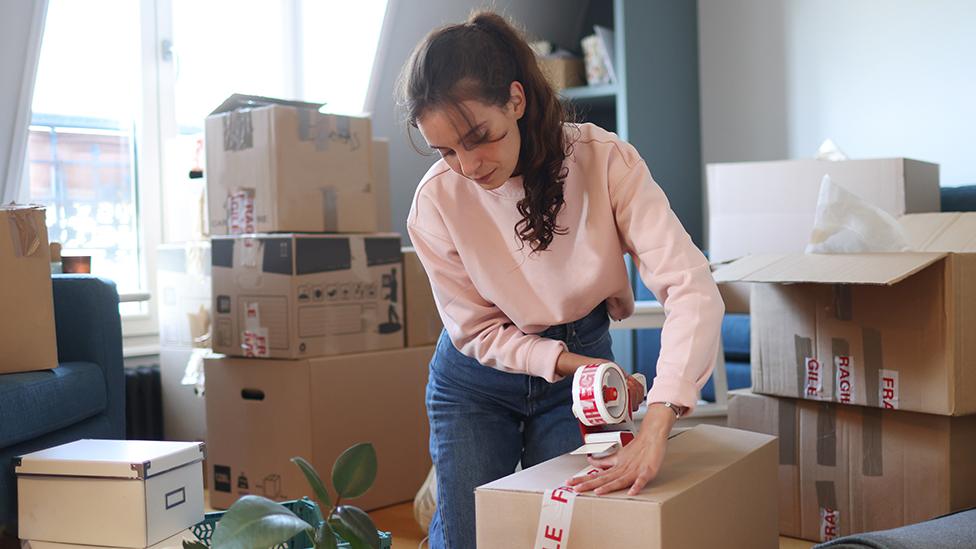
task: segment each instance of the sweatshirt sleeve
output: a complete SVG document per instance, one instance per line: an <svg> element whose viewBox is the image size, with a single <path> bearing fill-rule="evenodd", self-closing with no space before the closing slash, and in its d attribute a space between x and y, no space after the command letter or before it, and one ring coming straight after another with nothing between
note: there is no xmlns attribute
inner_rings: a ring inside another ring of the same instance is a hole
<svg viewBox="0 0 976 549"><path fill-rule="evenodd" d="M616 153L610 156L608 169L611 202L620 239L634 260L643 281L663 305L666 315L656 373L648 397L648 402L671 402L694 409L699 389L705 384L714 367L717 354L724 306L706 259L692 241L672 210L664 193L652 177L647 166L633 147L625 143L618 143Z"/></svg>
<svg viewBox="0 0 976 549"><path fill-rule="evenodd" d="M444 325L455 347L463 354L475 359L483 365L507 371L538 376L552 382L560 379L555 372L556 360L567 348L564 342L522 332L499 308L480 295L470 278L438 211L428 199L418 192L408 218L407 229L412 242L429 278L438 310Z"/></svg>

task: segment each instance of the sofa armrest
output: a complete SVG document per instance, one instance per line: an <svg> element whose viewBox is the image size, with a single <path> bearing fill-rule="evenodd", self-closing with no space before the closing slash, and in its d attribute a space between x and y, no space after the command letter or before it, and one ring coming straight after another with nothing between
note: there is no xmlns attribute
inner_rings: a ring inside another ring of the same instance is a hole
<svg viewBox="0 0 976 549"><path fill-rule="evenodd" d="M95 363L100 366L105 377L107 401L106 412L113 431L120 440L125 435L124 418L125 413L121 321L119 311L119 298L114 282L89 275L52 275L55 319L59 362L80 361Z"/></svg>

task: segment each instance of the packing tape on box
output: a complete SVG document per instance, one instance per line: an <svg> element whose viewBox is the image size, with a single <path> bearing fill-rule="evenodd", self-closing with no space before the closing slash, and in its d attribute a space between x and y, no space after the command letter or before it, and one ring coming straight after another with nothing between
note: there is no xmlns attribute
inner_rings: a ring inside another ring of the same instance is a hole
<svg viewBox="0 0 976 549"><path fill-rule="evenodd" d="M329 145L329 139L333 129L329 127L330 116L325 116L312 109L302 108L295 107L298 118L298 136L301 141L312 142L316 150L320 152L328 150Z"/></svg>
<svg viewBox="0 0 976 549"><path fill-rule="evenodd" d="M831 344L835 377L834 388L834 400L841 403L852 403L854 397L855 383L853 364L852 358L850 355L850 345L847 340L840 338L831 338Z"/></svg>
<svg viewBox="0 0 976 549"><path fill-rule="evenodd" d="M227 113L222 117L223 127L223 143L224 151L239 151L249 149L253 147L253 126L251 112L250 108L241 110L235 110Z"/></svg>
<svg viewBox="0 0 976 549"><path fill-rule="evenodd" d="M871 328L862 328L862 336L864 360L864 373L866 400L867 406L878 407L880 404L878 387L880 387L879 372L883 367L882 358L882 346L881 335L878 330Z"/></svg>
<svg viewBox="0 0 976 549"><path fill-rule="evenodd" d="M836 407L831 403L825 403L820 404L817 413L817 439L816 443L817 461L818 465L836 467L837 451L836 420Z"/></svg>
<svg viewBox="0 0 976 549"><path fill-rule="evenodd" d="M568 486L560 486L546 491L543 495L541 504L540 517L533 549L560 549L568 547L569 543L573 509L578 492L573 488ZM601 472L601 469L594 467L587 467L576 473L573 477L586 476Z"/></svg>
<svg viewBox="0 0 976 549"><path fill-rule="evenodd" d="M797 377L797 398L805 398L807 375L807 359L813 355L812 339L795 334L794 337Z"/></svg>
<svg viewBox="0 0 976 549"><path fill-rule="evenodd" d="M878 477L883 476L883 452L882 429L882 409L862 407L862 472L864 476L871 476Z"/></svg>
<svg viewBox="0 0 976 549"><path fill-rule="evenodd" d="M796 434L797 428L797 409L796 402L790 399L782 398L784 399L777 399L778 407L778 435L780 439L779 446L779 463L782 465L797 465L797 438Z"/></svg>
<svg viewBox="0 0 976 549"><path fill-rule="evenodd" d="M838 509L834 481L816 481L815 483L820 519L819 536L821 541L830 541L840 535L840 513Z"/></svg>
<svg viewBox="0 0 976 549"><path fill-rule="evenodd" d="M41 240L39 236L39 229L34 221L39 217L43 218L43 209L32 207L6 210L8 216L13 249L15 257L25 257L34 255L41 248ZM41 214L37 215L38 210Z"/></svg>
<svg viewBox="0 0 976 549"><path fill-rule="evenodd" d="M834 314L836 319L842 321L850 321L852 318L852 289L851 285L845 284L835 284L833 287L833 296Z"/></svg>
<svg viewBox="0 0 976 549"><path fill-rule="evenodd" d="M338 200L338 192L335 186L331 185L321 188L323 205L323 210L324 232L338 232L339 213Z"/></svg>
<svg viewBox="0 0 976 549"><path fill-rule="evenodd" d="M229 235L251 234L256 232L255 218L256 220L255 199L256 192L254 188L240 187L228 192L226 200L227 229Z"/></svg>
<svg viewBox="0 0 976 549"><path fill-rule="evenodd" d="M245 328L242 332L241 339L241 346L245 357L260 357L258 358L270 357L270 350L268 334L268 329L260 324L260 311L258 302L245 302Z"/></svg>

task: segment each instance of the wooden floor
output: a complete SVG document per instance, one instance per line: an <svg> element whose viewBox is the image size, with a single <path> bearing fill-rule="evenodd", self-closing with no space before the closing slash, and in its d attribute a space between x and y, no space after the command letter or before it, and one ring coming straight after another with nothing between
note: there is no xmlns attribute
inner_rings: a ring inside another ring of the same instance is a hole
<svg viewBox="0 0 976 549"><path fill-rule="evenodd" d="M411 503L405 503L369 512L378 529L391 532L393 536L393 547L397 549L413 549L418 548L425 535L414 520ZM781 537L779 545L780 549L808 549L813 546L811 542L789 538ZM426 542L423 547L427 549Z"/></svg>

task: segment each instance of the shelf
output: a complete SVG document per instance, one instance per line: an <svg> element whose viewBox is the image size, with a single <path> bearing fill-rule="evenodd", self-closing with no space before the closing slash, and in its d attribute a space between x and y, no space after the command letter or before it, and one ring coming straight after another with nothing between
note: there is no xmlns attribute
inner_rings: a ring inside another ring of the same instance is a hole
<svg viewBox="0 0 976 549"><path fill-rule="evenodd" d="M607 85L587 86L582 86L563 89L558 92L559 96L563 99L579 102L591 102L612 101L617 95L619 88L616 84L605 84Z"/></svg>

